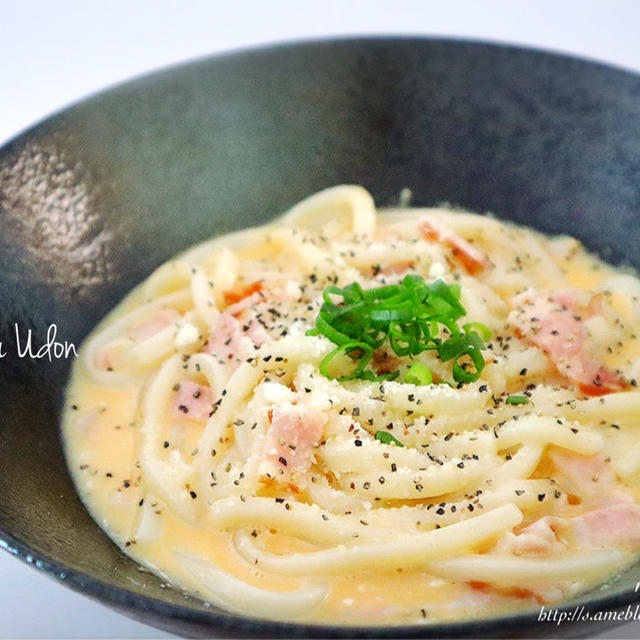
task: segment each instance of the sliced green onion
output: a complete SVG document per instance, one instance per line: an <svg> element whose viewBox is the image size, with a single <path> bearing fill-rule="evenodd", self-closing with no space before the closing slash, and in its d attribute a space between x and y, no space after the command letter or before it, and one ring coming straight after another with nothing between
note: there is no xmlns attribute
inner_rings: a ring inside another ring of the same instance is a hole
<svg viewBox="0 0 640 640"><path fill-rule="evenodd" d="M394 444L399 447L404 447L404 445L389 432L378 430L375 435L375 439L376 439L384 444Z"/></svg>
<svg viewBox="0 0 640 640"><path fill-rule="evenodd" d="M361 374L371 358L373 354L373 348L369 345L363 342L359 342L354 340L342 345L325 356L319 366L320 373L324 376L331 379L335 379L339 381L346 381L355 379ZM329 370L329 366L336 357L343 356L348 356L355 351L362 351L362 356L358 359L354 360L355 366L352 372L342 376L333 375Z"/></svg>
<svg viewBox="0 0 640 640"><path fill-rule="evenodd" d="M484 358L481 352L475 349L471 349L466 353L471 359L475 367L475 371L472 372L460 365L458 361L454 362L453 367L453 373L455 381L466 383L475 382L479 377L484 367Z"/></svg>
<svg viewBox="0 0 640 640"><path fill-rule="evenodd" d="M484 367L484 358L481 352L484 348L484 344L478 333L473 332L463 334L453 337L438 347L438 353L442 361L454 360L453 369L454 379L459 382L467 383L476 381L479 377ZM475 371L470 371L462 366L458 361L465 355L471 359L475 367Z"/></svg>
<svg viewBox="0 0 640 640"><path fill-rule="evenodd" d="M387 325L391 322L408 321L413 318L413 313L411 309L382 309L378 310L372 310L370 316L372 323Z"/></svg>
<svg viewBox="0 0 640 640"><path fill-rule="evenodd" d="M473 322L463 325L464 332L468 333L475 332L479 334L481 338L485 341L489 341L492 337L492 333L490 329L485 324L478 322Z"/></svg>
<svg viewBox="0 0 640 640"><path fill-rule="evenodd" d="M335 344L339 345L346 344L354 339L350 336L339 331L320 313L316 320L316 326L317 330Z"/></svg>
<svg viewBox="0 0 640 640"><path fill-rule="evenodd" d="M402 291L401 287L398 285L387 285L367 290L363 290L362 296L364 300L370 301L378 299L386 299L398 294Z"/></svg>
<svg viewBox="0 0 640 640"><path fill-rule="evenodd" d="M374 350L380 347L388 340L391 350L398 356L415 356L427 350L436 350L442 362L453 361L453 376L457 382L470 382L478 378L485 364L481 352L485 347L483 341L490 339L491 333L485 324L472 322L460 327L457 320L467 314L460 302L461 292L459 285L446 283L439 279L429 284L418 274L408 274L397 284L364 289L356 281L342 288L335 285L328 286L323 293L324 302L316 319L316 326L306 335L323 335L339 347L321 362L323 375L332 378L329 367L334 358L354 354L359 348L362 353L350 374L337 378L343 380L358 378L374 381L395 379L397 373L380 375L366 369ZM425 375L413 374L418 383L424 384ZM468 370L471 362L476 370Z"/></svg>
<svg viewBox="0 0 640 640"><path fill-rule="evenodd" d="M437 297L441 298L451 306L455 311L458 317L466 315L466 311L459 301L460 301L461 290L459 285L455 284L448 285L439 279L429 285L429 291Z"/></svg>
<svg viewBox="0 0 640 640"><path fill-rule="evenodd" d="M362 287L356 282L355 282L348 285L342 290L342 294L346 302L350 302L355 301L362 299L363 293Z"/></svg>
<svg viewBox="0 0 640 640"><path fill-rule="evenodd" d="M446 362L453 359L456 359L474 349L482 350L485 346L477 333L471 333L469 334L461 334L451 338L438 347L438 353L442 361Z"/></svg>
<svg viewBox="0 0 640 640"><path fill-rule="evenodd" d="M413 384L417 386L426 386L432 384L433 380L433 376L431 371L427 366L420 362L414 362L405 375L403 381L409 384Z"/></svg>
<svg viewBox="0 0 640 640"><path fill-rule="evenodd" d="M388 333L390 344L394 352L399 356L416 355L424 350L419 343L415 335L409 333L405 333L402 326L398 324L393 324L389 326Z"/></svg>
<svg viewBox="0 0 640 640"><path fill-rule="evenodd" d="M511 395L506 398L506 404L513 405L520 405L527 404L529 401L528 397L524 395Z"/></svg>
<svg viewBox="0 0 640 640"><path fill-rule="evenodd" d="M336 286L333 285L326 288L323 292L323 299L325 303L329 305L333 305L333 301L330 295L332 294L338 296L343 296L343 290Z"/></svg>

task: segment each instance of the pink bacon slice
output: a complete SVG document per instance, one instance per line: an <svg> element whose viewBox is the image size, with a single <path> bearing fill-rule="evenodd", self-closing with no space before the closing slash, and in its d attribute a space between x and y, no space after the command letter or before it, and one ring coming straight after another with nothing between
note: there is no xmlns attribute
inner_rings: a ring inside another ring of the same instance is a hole
<svg viewBox="0 0 640 640"><path fill-rule="evenodd" d="M226 362L234 369L244 360L251 356L256 348L272 340L271 336L256 316L253 306L262 300L262 292L254 292L225 308L211 332L204 350L213 355L221 361Z"/></svg>
<svg viewBox="0 0 640 640"><path fill-rule="evenodd" d="M621 501L588 512L575 518L573 522L573 532L575 541L580 547L589 549L610 547L615 545L634 546L640 542L640 506L634 502L626 501Z"/></svg>
<svg viewBox="0 0 640 640"><path fill-rule="evenodd" d="M561 552L566 549L565 545L557 539L556 532L558 527L556 518L545 516L524 527L516 534L508 534L502 543L500 551L516 555L548 555L554 552Z"/></svg>
<svg viewBox="0 0 640 640"><path fill-rule="evenodd" d="M553 362L560 373L579 388L585 395L598 396L627 389L627 383L619 374L605 366L594 357L590 350L588 342L588 330L582 318L582 313L573 292L568 291L546 292L537 292L530 290L515 297L513 301L516 312L511 315L521 337L543 350Z"/></svg>
<svg viewBox="0 0 640 640"><path fill-rule="evenodd" d="M491 266L490 262L486 256L469 242L458 234L437 222L433 221L422 221L419 228L421 233L424 238L447 245L451 250L453 255L463 266L470 275L477 275Z"/></svg>
<svg viewBox="0 0 640 640"><path fill-rule="evenodd" d="M264 451L265 458L279 467L282 472L291 471L306 472L312 464L314 455L314 448L318 446L322 436L323 427L327 420L327 416L320 412L314 412L303 407L296 406L289 408L275 408L271 414L271 424L267 434Z"/></svg>

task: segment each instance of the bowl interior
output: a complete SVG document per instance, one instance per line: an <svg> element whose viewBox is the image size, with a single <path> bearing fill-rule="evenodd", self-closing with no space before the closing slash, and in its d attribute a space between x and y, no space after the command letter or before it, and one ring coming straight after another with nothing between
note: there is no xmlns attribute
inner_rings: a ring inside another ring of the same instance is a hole
<svg viewBox="0 0 640 640"><path fill-rule="evenodd" d="M264 222L312 192L337 183L360 183L372 192L379 206L395 203L402 188L412 189L414 205L431 205L445 202L527 224L544 232L573 234L607 260L640 268L640 79L635 75L596 64L529 50L461 42L418 39L359 39L283 46L204 60L139 79L89 99L31 129L0 150L0 354L0 387L3 401L0 428L0 536L8 548L76 587L152 624L190 634L301 635L345 635L345 631L242 620L167 587L124 556L98 529L79 502L66 469L59 440L58 418L70 360L19 358L16 349L16 327L23 342L30 331L38 347L53 323L59 340L78 344L93 326L128 290L176 252L207 237ZM376 635L543 634L549 628L534 626L538 612L479 623L367 631ZM606 587L580 599L620 605L631 601L640 570L637 566Z"/></svg>

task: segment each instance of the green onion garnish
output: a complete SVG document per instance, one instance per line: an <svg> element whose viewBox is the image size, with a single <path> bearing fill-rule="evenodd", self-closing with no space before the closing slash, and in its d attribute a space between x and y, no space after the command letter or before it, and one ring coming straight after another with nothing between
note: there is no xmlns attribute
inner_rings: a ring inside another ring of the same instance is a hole
<svg viewBox="0 0 640 640"><path fill-rule="evenodd" d="M473 332L454 336L438 347L438 354L442 361L454 360L453 369L454 379L459 382L471 382L477 380L484 366L484 359L481 352L484 347L482 340L477 333ZM472 361L475 367L475 372L470 372L465 365L460 365L458 360L465 356L468 356Z"/></svg>
<svg viewBox="0 0 640 640"><path fill-rule="evenodd" d="M391 434L385 431L378 430L375 435L375 439L376 439L384 444L389 444L393 443L400 448L405 446Z"/></svg>
<svg viewBox="0 0 640 640"><path fill-rule="evenodd" d="M426 386L432 384L433 380L432 372L427 366L420 362L414 362L404 376L403 382L416 385L417 386Z"/></svg>
<svg viewBox="0 0 640 640"><path fill-rule="evenodd" d="M466 333L475 332L479 334L481 338L485 341L489 341L492 337L492 333L490 329L484 324L480 322L471 322L462 326Z"/></svg>
<svg viewBox="0 0 640 640"><path fill-rule="evenodd" d="M350 380L356 378L361 374L371 358L373 353L373 348L369 345L363 342L359 342L355 340L343 343L340 347L331 352L320 361L319 370L326 378L334 378L339 381ZM333 375L330 370L330 365L335 359L350 362L352 371L346 375L340 376Z"/></svg>
<svg viewBox="0 0 640 640"><path fill-rule="evenodd" d="M354 282L343 288L333 285L326 288L323 293L324 302L317 316L315 328L308 331L307 335L322 335L338 346L320 363L320 371L324 376L342 381L361 379L375 381L395 379L399 372L379 375L367 368L375 350L387 342L397 356L415 356L427 350L435 350L443 363L453 359L453 376L457 382L467 383L477 380L485 364L481 351L485 348L483 341L489 339L492 332L482 323L469 323L460 328L457 321L467 313L460 301L460 287L456 284L447 284L439 279L428 284L420 275L408 274L400 283L363 290L359 284ZM415 362L406 374L405 382L423 385L432 383L431 373L425 365L423 370ZM449 337L445 340L441 337L443 328Z"/></svg>
<svg viewBox="0 0 640 640"><path fill-rule="evenodd" d="M529 401L528 397L524 395L511 395L506 398L506 404L513 405L520 405L527 404Z"/></svg>

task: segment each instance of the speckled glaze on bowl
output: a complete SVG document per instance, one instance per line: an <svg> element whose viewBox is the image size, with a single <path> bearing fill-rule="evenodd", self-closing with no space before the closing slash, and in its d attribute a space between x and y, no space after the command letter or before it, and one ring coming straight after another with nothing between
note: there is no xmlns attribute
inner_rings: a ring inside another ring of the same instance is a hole
<svg viewBox="0 0 640 640"><path fill-rule="evenodd" d="M530 50L456 41L405 38L369 38L294 44L206 59L144 77L91 98L37 125L0 150L0 340L7 355L0 362L0 537L3 547L68 585L151 625L189 636L256 637L472 637L582 635L596 631L595 622L560 626L538 622L538 611L471 622L404 627L364 628L288 624L229 614L165 586L155 576L142 572L107 539L81 506L67 472L59 440L59 410L70 363L16 357L14 322L40 342L50 324L57 324L58 338L79 343L95 323L134 285L178 251L209 236L266 221L310 193L336 183L360 183L372 192L379 205L392 204L403 187L411 188L415 205L431 205L445 201L477 211L488 211L546 232L573 233L608 261L640 267L640 78L631 73L588 62ZM567 611L580 604L593 613L638 602L639 565L605 586L567 605Z"/></svg>

